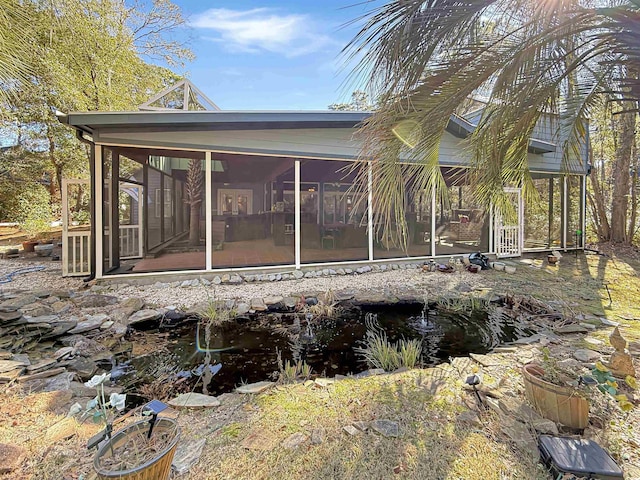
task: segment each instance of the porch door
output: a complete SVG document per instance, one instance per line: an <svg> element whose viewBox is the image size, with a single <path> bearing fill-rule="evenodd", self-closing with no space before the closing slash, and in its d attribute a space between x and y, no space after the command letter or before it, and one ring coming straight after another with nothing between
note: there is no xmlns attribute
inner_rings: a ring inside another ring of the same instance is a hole
<svg viewBox="0 0 640 480"><path fill-rule="evenodd" d="M520 188L504 188L506 193L513 206L513 210L504 214L495 208L495 250L497 258L516 257L521 256L523 243L523 209L522 192Z"/></svg>
<svg viewBox="0 0 640 480"><path fill-rule="evenodd" d="M62 179L62 264L63 276L85 276L91 274L91 260L90 189L89 180Z"/></svg>
<svg viewBox="0 0 640 480"><path fill-rule="evenodd" d="M252 215L252 207L253 191L249 189L218 189L218 215Z"/></svg>
<svg viewBox="0 0 640 480"><path fill-rule="evenodd" d="M144 188L142 185L120 181L119 186L119 259L128 259L141 258L143 255L143 225L144 203Z"/></svg>

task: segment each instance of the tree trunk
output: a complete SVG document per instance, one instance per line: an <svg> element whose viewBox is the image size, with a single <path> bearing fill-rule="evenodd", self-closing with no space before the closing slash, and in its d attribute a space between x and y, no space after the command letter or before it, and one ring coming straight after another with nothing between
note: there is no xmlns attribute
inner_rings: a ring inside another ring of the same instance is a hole
<svg viewBox="0 0 640 480"><path fill-rule="evenodd" d="M613 169L613 187L611 217L611 241L615 243L628 243L627 231L628 197L630 190L630 166L635 134L636 112L620 113L619 126L620 138L615 155L615 161Z"/></svg>
<svg viewBox="0 0 640 480"><path fill-rule="evenodd" d="M631 210L627 238L632 245L636 231L637 217L637 191L638 173L638 169L640 166L640 159L637 158L637 146L634 140L634 143L631 156L635 160L633 168L633 174L631 180Z"/></svg>
<svg viewBox="0 0 640 480"><path fill-rule="evenodd" d="M190 222L189 241L189 245L194 246L198 246L200 243L200 232L199 234L200 226L200 203L195 204L190 204Z"/></svg>
<svg viewBox="0 0 640 480"><path fill-rule="evenodd" d="M593 222L599 242L607 242L610 238L610 224L607 215L606 202L603 191L603 187L605 184L606 178L603 173L606 168L603 162L596 168L593 156L593 149L590 149L590 156L589 160L593 168L588 178L591 186L591 191L587 190L587 198L592 214ZM601 151L600 158L602 159L604 156Z"/></svg>
<svg viewBox="0 0 640 480"><path fill-rule="evenodd" d="M203 177L202 173L201 160L197 159L192 159L189 164L189 168L187 173L186 190L187 202L190 206L189 246L198 246L200 243L200 207L202 199L202 189Z"/></svg>

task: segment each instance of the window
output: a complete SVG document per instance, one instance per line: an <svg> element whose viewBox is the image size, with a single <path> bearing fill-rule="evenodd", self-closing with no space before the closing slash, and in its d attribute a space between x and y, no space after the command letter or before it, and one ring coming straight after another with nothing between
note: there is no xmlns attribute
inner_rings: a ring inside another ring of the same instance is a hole
<svg viewBox="0 0 640 480"><path fill-rule="evenodd" d="M164 191L164 217L169 219L172 215L172 204L171 189L167 188ZM155 209L155 217L160 219L161 213L161 205L162 201L161 196L161 189L155 189L155 203L154 201Z"/></svg>

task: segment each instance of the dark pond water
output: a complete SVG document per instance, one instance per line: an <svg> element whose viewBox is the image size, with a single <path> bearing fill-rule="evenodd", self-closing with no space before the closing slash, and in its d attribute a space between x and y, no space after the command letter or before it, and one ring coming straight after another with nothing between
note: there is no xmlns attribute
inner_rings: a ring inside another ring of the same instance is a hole
<svg viewBox="0 0 640 480"><path fill-rule="evenodd" d="M354 351L352 347L360 345L366 332L365 315L376 314L378 323L386 332L390 341L401 339L420 339L423 347L422 362L425 366L436 365L456 356L463 356L469 353L487 353L496 346L532 334L514 323L512 319L495 310L467 313L427 311L419 304L415 305L359 310L345 315L338 319L308 322L304 315L269 315L254 319L231 323L211 330L210 347L212 365L221 364L209 387L209 393L218 394L229 391L242 382L256 382L272 377L278 369L278 350L283 360L303 359L311 366L313 373L331 377L335 375L361 372L369 368ZM178 376L192 376L194 381L202 370L204 359L204 333L193 325L173 332L170 346L171 354L161 353L144 356L130 361L134 371L124 377L130 384L148 382L164 373L172 373Z"/></svg>

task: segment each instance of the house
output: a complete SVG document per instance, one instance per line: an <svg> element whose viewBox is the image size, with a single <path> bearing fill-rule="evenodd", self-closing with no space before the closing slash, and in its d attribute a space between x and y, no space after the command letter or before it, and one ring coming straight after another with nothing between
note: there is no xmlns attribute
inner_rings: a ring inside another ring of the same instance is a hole
<svg viewBox="0 0 640 480"><path fill-rule="evenodd" d="M185 80L171 90L157 96L135 112L95 112L60 114L60 121L76 129L79 138L91 145L92 225L72 228L70 219L65 223L64 272L68 275L94 274L98 278L257 269L280 271L331 265L378 262L409 258L422 261L434 257L480 251L505 256L517 256L528 251L582 248L584 243L586 154L567 171L561 167L562 152L550 117L537 128L529 147L529 164L541 201L524 206L520 189L508 188L519 218L506 225L499 214L473 202L473 189L463 173L469 166L462 153L461 141L474 129L473 117L452 117L442 140L440 163L449 188L450 205L439 204L431 191L406 200L408 233L406 249L395 248L392 243L375 238L368 197L377 193L369 190L365 199L350 189L355 175L348 168L359 158L361 147L354 133L369 112L319 111L222 111ZM187 186L189 171L202 185L202 204L191 211ZM65 203L70 205L76 181L65 181ZM195 230L195 242L189 242L189 230Z"/></svg>

